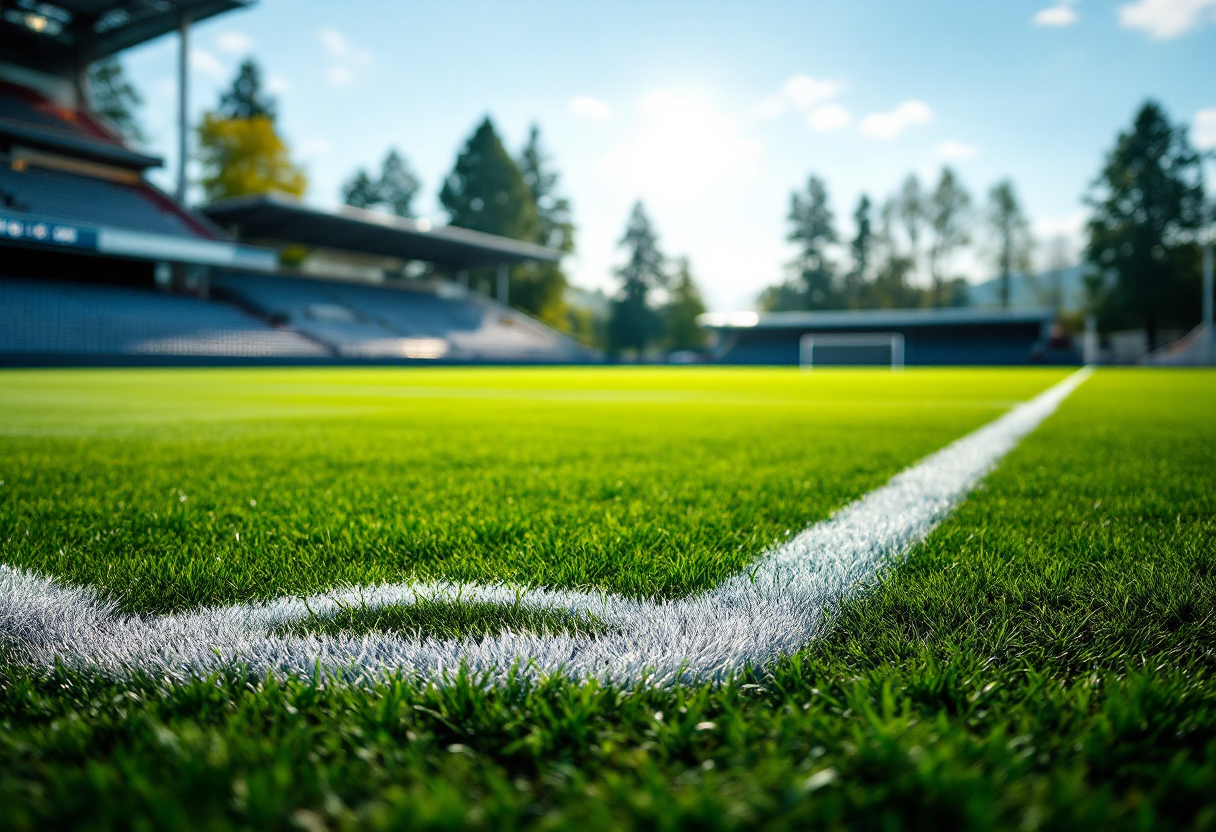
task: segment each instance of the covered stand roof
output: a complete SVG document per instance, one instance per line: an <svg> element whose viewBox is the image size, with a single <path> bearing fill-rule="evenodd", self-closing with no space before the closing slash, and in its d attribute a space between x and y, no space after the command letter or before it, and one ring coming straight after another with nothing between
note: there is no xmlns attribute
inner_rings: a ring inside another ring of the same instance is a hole
<svg viewBox="0 0 1216 832"><path fill-rule="evenodd" d="M280 242L434 263L438 265L457 269L532 261L558 262L562 254L558 251L526 242L451 226L435 227L425 220L413 220L382 213L347 207L338 212L330 212L305 205L276 194L223 200L201 209L212 220L244 239Z"/></svg>
<svg viewBox="0 0 1216 832"><path fill-rule="evenodd" d="M16 0L0 4L0 40L4 45L5 61L55 73L76 71L94 61L177 29L184 18L196 22L221 13L250 5L249 0Z"/></svg>
<svg viewBox="0 0 1216 832"><path fill-rule="evenodd" d="M1055 317L1051 309L1038 307L1008 309L976 307L956 308L933 308L803 311L760 313L753 312L709 313L700 316L699 322L708 328L728 330L763 329L858 329L925 327L948 325L983 325L1021 323L1046 324Z"/></svg>

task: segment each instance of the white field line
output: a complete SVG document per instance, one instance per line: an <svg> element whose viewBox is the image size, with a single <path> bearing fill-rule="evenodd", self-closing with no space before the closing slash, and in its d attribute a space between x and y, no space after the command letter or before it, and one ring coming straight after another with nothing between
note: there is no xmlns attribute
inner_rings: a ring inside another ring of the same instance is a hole
<svg viewBox="0 0 1216 832"><path fill-rule="evenodd" d="M625 685L723 679L748 666L760 665L797 650L824 632L837 605L871 580L882 567L923 539L1025 435L1034 430L1090 373L1088 367L892 478L889 482L762 556L750 570L733 576L711 591L673 601L650 601L576 592L446 583L384 585L338 590L311 596L203 609L188 613L145 618L117 613L115 605L92 589L68 587L32 572L0 565L0 651L19 662L48 671L60 665L116 679L140 673L177 681L235 669L252 675L325 676L365 682L400 672L440 680L462 665L501 681L518 664L525 675L565 674L573 678L596 677ZM362 636L274 635L275 628L346 607L410 604L419 599L516 604L596 616L612 629L599 635L505 633L480 639L444 640L377 634Z"/></svg>

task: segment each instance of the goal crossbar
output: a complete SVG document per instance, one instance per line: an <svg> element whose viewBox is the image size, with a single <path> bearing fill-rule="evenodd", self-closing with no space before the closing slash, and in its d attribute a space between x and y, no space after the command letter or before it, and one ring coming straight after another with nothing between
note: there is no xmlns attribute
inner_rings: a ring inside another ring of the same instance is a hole
<svg viewBox="0 0 1216 832"><path fill-rule="evenodd" d="M900 333L856 333L852 334L805 334L800 339L800 367L807 370L813 369L815 352L816 347L888 347L890 351L890 364L892 370L902 369L904 365L904 336Z"/></svg>

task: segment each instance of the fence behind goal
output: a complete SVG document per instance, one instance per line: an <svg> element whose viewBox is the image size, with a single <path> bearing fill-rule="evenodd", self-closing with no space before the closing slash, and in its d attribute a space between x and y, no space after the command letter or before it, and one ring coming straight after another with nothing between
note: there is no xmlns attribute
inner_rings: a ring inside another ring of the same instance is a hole
<svg viewBox="0 0 1216 832"><path fill-rule="evenodd" d="M800 367L808 370L818 366L832 365L836 366L889 365L893 371L904 367L904 336L899 333L857 333L853 334L806 334L801 337L799 355Z"/></svg>

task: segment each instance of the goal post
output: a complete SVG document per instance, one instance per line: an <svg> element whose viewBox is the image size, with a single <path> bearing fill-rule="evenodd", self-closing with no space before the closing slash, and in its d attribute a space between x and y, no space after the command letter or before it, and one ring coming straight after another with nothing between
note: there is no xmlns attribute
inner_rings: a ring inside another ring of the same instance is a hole
<svg viewBox="0 0 1216 832"><path fill-rule="evenodd" d="M856 333L852 334L805 334L800 338L799 366L805 370L812 370L818 361L820 365L829 364L860 365L889 364L893 371L904 368L904 336L900 333Z"/></svg>

